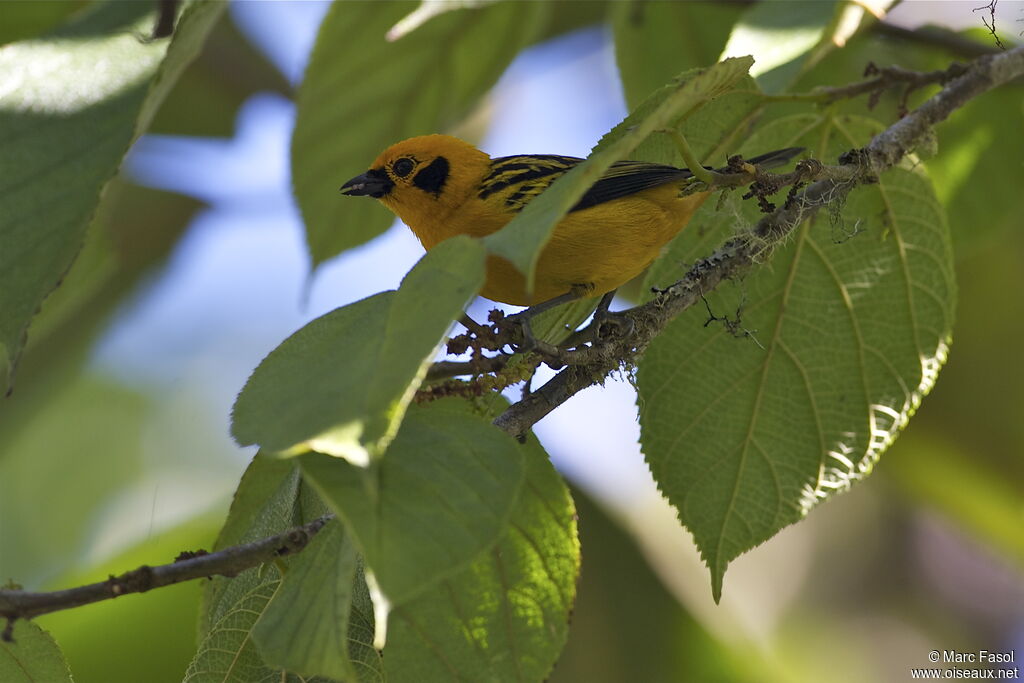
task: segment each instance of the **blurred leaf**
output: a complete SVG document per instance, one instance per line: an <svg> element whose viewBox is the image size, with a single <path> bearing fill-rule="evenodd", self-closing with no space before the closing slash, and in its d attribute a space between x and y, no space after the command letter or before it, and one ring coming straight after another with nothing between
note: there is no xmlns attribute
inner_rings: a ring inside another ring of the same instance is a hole
<svg viewBox="0 0 1024 683"><path fill-rule="evenodd" d="M615 523L596 502L577 489L572 494L578 511L580 538L584 556L568 642L550 678L550 683L620 683L624 681L665 682L672 681L713 681L717 683L747 683L755 679L740 672L760 674L762 680L775 680L754 647L735 653L704 629L663 585L643 559L634 539Z"/></svg>
<svg viewBox="0 0 1024 683"><path fill-rule="evenodd" d="M643 450L661 490L675 506L711 570L713 595L720 597L722 576L729 561L804 516L814 505L867 475L932 386L948 350L955 294L951 246L944 214L922 169L907 166L886 171L877 185L855 189L827 227L824 213L798 229L789 243L777 249L770 262L746 275L737 302L727 291L708 298L718 316L742 309L742 327L753 331L760 344L730 339L723 325L705 328L705 316L697 310L679 317L652 343L639 366L638 378ZM863 118L804 115L776 121L751 138L744 152L804 144L816 158L832 158L842 150L863 145L880 125ZM651 281L672 280L663 272L708 253L695 231L685 231L671 244L669 253L652 267ZM728 203L712 221L717 241L730 235L739 215ZM755 207L743 206L745 221L756 221Z"/></svg>
<svg viewBox="0 0 1024 683"><path fill-rule="evenodd" d="M232 418L232 434L243 445L257 443L268 451L281 452L304 443L315 450L350 459L356 465L363 465L386 449L445 332L482 285L484 274L484 251L478 240L457 236L430 250L404 279L398 291L382 293L338 309L309 323L282 343L256 369L236 401Z"/></svg>
<svg viewBox="0 0 1024 683"><path fill-rule="evenodd" d="M255 48L239 30L234 21L224 20L216 23L198 56L182 74L156 113L148 133L232 138L236 131L236 115L242 103L257 93L275 92L290 97L293 89L280 71L270 62L262 51Z"/></svg>
<svg viewBox="0 0 1024 683"><path fill-rule="evenodd" d="M957 110L948 121L937 127L938 154L928 160L929 173L935 178L936 194L947 210L958 256L962 256L965 249L974 249L981 243L1003 241L1008 233L1019 230L1021 214L1019 196L1021 179L1024 175L1024 137L1010 132L1024 128L1024 99L1019 86L997 89Z"/></svg>
<svg viewBox="0 0 1024 683"><path fill-rule="evenodd" d="M71 13L85 5L85 0L50 0L46 2L40 2L33 0L7 0L0 4L0 45L11 42L34 38L65 20Z"/></svg>
<svg viewBox="0 0 1024 683"><path fill-rule="evenodd" d="M836 27L835 19L845 3L835 0L819 0L815 2L800 0L769 0L751 5L736 22L723 53L722 58L752 55L756 61L750 72L764 91L774 94L786 90L807 65L808 59L819 45L828 41Z"/></svg>
<svg viewBox="0 0 1024 683"><path fill-rule="evenodd" d="M912 435L900 441L899 456L888 459L885 471L910 496L924 504L939 509L957 523L1014 560L1019 568L1024 569L1024 538L1019 531L1024 525L1024 497L1017 479L1007 477L1007 473L987 467L976 458L959 451L953 444L931 438Z"/></svg>
<svg viewBox="0 0 1024 683"><path fill-rule="evenodd" d="M58 640L74 673L75 683L178 683L196 647L196 616L202 583L192 582L166 587L140 595L88 605L43 616L38 619ZM220 515L211 513L155 533L131 548L82 570L67 572L46 584L48 589L58 589L95 582L143 565L169 562L183 550L207 546L215 534Z"/></svg>
<svg viewBox="0 0 1024 683"><path fill-rule="evenodd" d="M340 522L333 520L317 533L306 548L289 563L289 569L273 599L256 622L252 634L261 658L270 665L305 675L320 675L343 680L356 680L356 674L348 655L348 626L357 561L356 551L344 533Z"/></svg>
<svg viewBox="0 0 1024 683"><path fill-rule="evenodd" d="M50 635L33 622L21 620L14 623L13 642L0 641L0 679L6 683L58 683L65 681L72 683L71 674L58 646Z"/></svg>
<svg viewBox="0 0 1024 683"><path fill-rule="evenodd" d="M375 3L361 2L335 2L322 24L298 98L298 113L292 143L292 169L295 192L306 226L306 236L314 266L383 232L394 220L392 213L372 202L340 201L336 190L346 180L368 169L372 161L389 145L413 135L440 132L456 124L491 87L517 53L535 37L547 14L547 3L499 3L476 9L460 9L431 19L410 34L392 43L385 40L386 31L418 6L412 2Z"/></svg>
<svg viewBox="0 0 1024 683"><path fill-rule="evenodd" d="M112 176L133 138L146 127L154 109L197 49L224 7L219 3L197 3L186 8L172 40L146 41L139 37L151 29L150 6L131 3L102 4L46 38L0 47L0 71L9 73L8 88L0 105L0 127L7 141L0 156L0 200L7 209L0 220L0 239L6 246L0 254L0 389L7 388L26 336L28 324L47 294L60 282L81 247L88 222L98 202L101 189Z"/></svg>
<svg viewBox="0 0 1024 683"><path fill-rule="evenodd" d="M489 681L500 680L533 681L545 680L566 640L580 560L573 503L569 491L532 435L526 444L516 446L526 457L526 481L503 537L492 550L479 554L467 568L444 579L438 587L393 610L384 660L389 681Z"/></svg>
<svg viewBox="0 0 1024 683"><path fill-rule="evenodd" d="M665 87L654 93L634 112L601 139L587 160L577 165L560 177L545 191L530 203L504 228L484 239L491 252L508 260L527 277L527 290L531 289L538 255L558 222L615 161L625 158L652 133L664 129L683 115L728 92L744 77L751 63L749 58L728 60Z"/></svg>
<svg viewBox="0 0 1024 683"><path fill-rule="evenodd" d="M543 42L576 30L601 24L605 22L609 7L615 4L606 0L573 0L569 2L558 2L546 3L550 6L547 20L536 37L535 43Z"/></svg>
<svg viewBox="0 0 1024 683"><path fill-rule="evenodd" d="M154 265L165 259L199 204L190 198L128 184L120 177L108 184L81 251L63 282L46 300L32 324L32 332L19 366L18 375L21 380L16 391L0 401L0 459L7 445L39 413L47 410L51 398L77 376L77 370L88 357L95 339L119 304L133 295L137 284L145 279Z"/></svg>
<svg viewBox="0 0 1024 683"><path fill-rule="evenodd" d="M0 548L13 550L0 553L0 577L12 577L32 589L54 573L77 562L89 539L89 532L111 497L140 476L142 444L141 426L151 411L150 402L137 392L88 375L52 392L46 409L15 431L0 459Z"/></svg>
<svg viewBox="0 0 1024 683"><path fill-rule="evenodd" d="M616 57L628 108L632 111L648 96L683 71L715 63L725 44L733 24L744 8L743 4L701 1L676 2L632 0L628 2L614 2L611 7Z"/></svg>
<svg viewBox="0 0 1024 683"><path fill-rule="evenodd" d="M511 437L478 418L439 409L419 408L411 410L384 457L363 469L342 460L317 453L300 456L304 476L350 528L381 591L394 606L403 603L465 566L479 553L493 546L507 525L523 479L522 451Z"/></svg>

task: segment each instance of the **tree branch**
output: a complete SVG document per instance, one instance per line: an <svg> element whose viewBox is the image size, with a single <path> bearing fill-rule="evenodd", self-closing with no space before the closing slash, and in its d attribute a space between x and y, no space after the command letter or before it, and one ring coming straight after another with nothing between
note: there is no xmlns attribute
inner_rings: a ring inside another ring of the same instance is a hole
<svg viewBox="0 0 1024 683"><path fill-rule="evenodd" d="M8 589L0 590L0 617L7 618L8 624L2 635L9 642L14 621L114 598L131 593L141 593L149 590L190 580L218 575L230 577L274 559L301 551L333 515L327 515L279 534L250 543L231 547L212 553L201 551L194 553L183 553L173 563L154 567L143 566L102 582L51 592L34 592Z"/></svg>
<svg viewBox="0 0 1024 683"><path fill-rule="evenodd" d="M1008 51L979 57L938 93L875 137L865 148L846 153L832 169L830 177L814 182L798 193L791 193L784 205L762 218L754 228L729 240L711 255L695 263L682 279L645 304L609 316L621 321L620 329L630 330L627 334L598 340L588 347L563 354L568 365L544 385L510 407L493 422L514 436L522 436L538 421L581 390L601 382L614 370L634 364L638 357L671 320L717 287L722 281L733 277L769 257L773 247L781 243L799 224L813 216L821 207L841 199L857 185L877 182L878 175L897 164L912 150L927 139L933 126L978 95L1024 74L1024 46Z"/></svg>
<svg viewBox="0 0 1024 683"><path fill-rule="evenodd" d="M1024 46L977 59L959 76L921 106L875 137L865 148L844 154L838 166L810 165L774 182L759 173L718 174L713 182L717 186L756 181L792 184L814 179L802 192L791 192L784 205L765 216L754 228L727 241L711 255L695 263L682 279L644 305L605 316L628 333L599 336L588 346L559 352L553 363L566 365L552 380L511 406L493 422L511 435L523 435L538 421L581 390L603 381L611 371L632 363L675 316L701 300L704 295L756 263L763 262L777 244L822 207L844 196L858 184L877 182L878 175L898 163L928 136L931 127L973 98L994 87L1024 74ZM51 592L31 592L18 589L0 589L0 616L8 622L0 638L10 641L15 621L191 580L218 575L230 577L274 559L301 551L334 515L328 515L277 535L212 553L184 553L173 563L155 567L143 566L102 582ZM442 363L433 369L434 377L446 377L463 370L477 372L491 366L503 370L507 360L475 359L466 363Z"/></svg>

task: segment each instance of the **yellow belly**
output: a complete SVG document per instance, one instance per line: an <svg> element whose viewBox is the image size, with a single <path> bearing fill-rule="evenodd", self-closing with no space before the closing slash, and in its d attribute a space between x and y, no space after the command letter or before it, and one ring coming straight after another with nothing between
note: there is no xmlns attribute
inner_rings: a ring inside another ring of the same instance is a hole
<svg viewBox="0 0 1024 683"><path fill-rule="evenodd" d="M675 187L668 186L572 213L558 224L538 260L533 295L527 296L524 277L506 260L493 256L488 257L486 281L480 295L492 300L515 305L533 305L566 293L576 285L591 288L590 295L599 295L615 289L637 276L659 255L662 249L686 224L707 197L705 193L679 198Z"/></svg>
<svg viewBox="0 0 1024 683"><path fill-rule="evenodd" d="M688 222L707 197L708 192L679 197L677 184L667 184L571 213L558 222L537 263L534 292L527 296L524 277L507 260L494 256L487 257L486 282L479 294L494 301L525 306L543 302L579 287L589 289L591 295L599 295L617 288L642 272L659 254L661 250ZM427 250L460 231L481 238L504 227L514 216L481 201L464 203L454 214L418 224L414 230Z"/></svg>

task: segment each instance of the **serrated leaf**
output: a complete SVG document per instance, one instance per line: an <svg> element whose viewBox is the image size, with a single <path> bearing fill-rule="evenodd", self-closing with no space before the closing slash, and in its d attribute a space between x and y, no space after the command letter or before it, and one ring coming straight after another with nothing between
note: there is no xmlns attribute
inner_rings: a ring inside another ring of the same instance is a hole
<svg viewBox="0 0 1024 683"><path fill-rule="evenodd" d="M480 288L484 275L484 250L478 241L460 235L431 249L404 279L398 291L378 294L320 316L287 339L258 366L237 399L232 415L232 435L243 445L256 443L268 451L281 452L301 446L346 458L361 466L383 453L398 426L408 404L447 329Z"/></svg>
<svg viewBox="0 0 1024 683"><path fill-rule="evenodd" d="M289 563L289 569L274 597L253 626L252 635L262 660L270 666L306 675L319 675L342 680L355 680L357 675L349 658L349 619L358 558L354 547L337 520L333 520L320 530L303 551Z"/></svg>
<svg viewBox="0 0 1024 683"><path fill-rule="evenodd" d="M382 592L393 606L402 603L467 565L477 554L493 546L507 524L523 478L523 455L517 442L497 428L476 418L446 411L419 408L411 410L385 456L364 469L342 460L311 452L299 458L305 478L346 523L355 538Z"/></svg>
<svg viewBox="0 0 1024 683"><path fill-rule="evenodd" d="M538 255L559 221L614 162L627 156L654 132L664 129L687 113L730 91L745 75L752 62L749 58L735 58L723 62L691 75L686 80L667 86L654 94L632 114L601 139L589 158L558 179L501 230L483 239L491 253L507 259L526 276L527 290L531 289Z"/></svg>
<svg viewBox="0 0 1024 683"><path fill-rule="evenodd" d="M214 577L205 592L200 629L201 638L198 650L185 675L184 683L242 683L299 680L267 666L258 655L252 639L252 628L280 586L281 576L276 566L268 565L244 571L234 578ZM265 491L269 483L277 481L272 494L250 518L248 505L239 505L238 500L253 500L248 493L237 496L229 517L247 515L248 525L234 525L236 537L229 540L232 545L250 542L281 532L300 523L297 505L301 480L297 469L291 461L287 472L281 472L279 464L264 469L264 461L257 456L240 485Z"/></svg>
<svg viewBox="0 0 1024 683"><path fill-rule="evenodd" d="M298 506L301 478L294 461L280 461L257 454L242 477L226 522L214 550L251 542L279 533L302 523ZM241 595L263 581L254 577L259 573L252 570L232 579L216 576L204 590L200 629L201 640L209 639L211 626L221 620L228 608L239 601Z"/></svg>
<svg viewBox="0 0 1024 683"><path fill-rule="evenodd" d="M6 683L72 683L71 673L57 644L47 632L31 621L19 620L14 625L12 642L0 641L0 679Z"/></svg>
<svg viewBox="0 0 1024 683"><path fill-rule="evenodd" d="M506 532L494 548L479 555L466 569L441 581L441 585L393 611L384 661L389 680L401 681L463 680L468 681L539 681L547 678L566 640L580 562L574 507L570 493L533 436L521 448L526 456L526 481Z"/></svg>
<svg viewBox="0 0 1024 683"><path fill-rule="evenodd" d="M727 563L806 514L816 504L867 475L930 388L947 353L956 294L949 233L943 211L922 168L907 166L885 172L877 185L855 188L838 213L820 212L813 224L800 227L763 267L755 267L734 291L717 292L708 299L716 315L732 315L742 301L741 327L752 330L761 345L732 339L723 325L705 326L707 315L694 309L679 317L650 346L639 366L638 379L643 451L660 489L678 510L711 570L713 591L717 600ZM828 159L849 148L862 146L881 126L870 119L806 114L777 120L750 139L745 153L802 144L817 158ZM729 237L740 214L729 204L706 221L710 236L684 231L652 269L651 280L672 281L669 271L709 253L708 245ZM756 207L743 206L742 221L756 221Z"/></svg>
<svg viewBox="0 0 1024 683"><path fill-rule="evenodd" d="M394 142L415 135L442 132L457 123L491 87L520 49L529 43L542 26L548 11L545 3L499 3L476 9L461 9L435 17L393 43L384 39L390 28L418 7L415 2L335 2L322 24L299 94L296 125L292 143L292 170L295 193L306 225L306 237L314 266L383 232L395 220L390 212L371 201L341 201L336 190L346 180L365 171L381 151Z"/></svg>
<svg viewBox="0 0 1024 683"><path fill-rule="evenodd" d="M737 3L687 2L617 2L611 4L611 16L617 64L627 104L631 111L649 95L681 72L716 62L728 38L732 26L744 7Z"/></svg>
<svg viewBox="0 0 1024 683"><path fill-rule="evenodd" d="M0 88L0 129L4 133L0 151L0 202L5 210L0 216L0 341L0 391L8 389L31 320L46 296L56 287L78 253L102 189L114 173L133 139L146 127L160 101L195 54L224 7L222 3L194 3L184 10L172 40L145 40L154 23L150 5L114 2L97 5L73 22L44 38L10 44L0 48L0 70L6 77Z"/></svg>
<svg viewBox="0 0 1024 683"><path fill-rule="evenodd" d="M777 93L785 90L799 75L808 63L809 58L818 46L829 39L830 33L834 30L837 13L845 3L835 0L820 0L813 2L798 0L771 0L750 6L736 24L722 53L722 58L743 55L752 55L756 61L750 72L767 93Z"/></svg>

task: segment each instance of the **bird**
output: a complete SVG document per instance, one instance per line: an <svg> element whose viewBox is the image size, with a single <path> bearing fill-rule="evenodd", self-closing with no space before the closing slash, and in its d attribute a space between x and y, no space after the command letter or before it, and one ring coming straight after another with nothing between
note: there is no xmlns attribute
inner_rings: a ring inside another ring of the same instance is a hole
<svg viewBox="0 0 1024 683"><path fill-rule="evenodd" d="M479 294L492 301L521 306L544 306L583 297L607 295L642 272L660 254L664 246L683 229L710 192L680 193L693 177L691 170L662 164L627 160L614 163L585 193L556 226L538 258L533 290L527 290L525 278L512 263L497 255L487 256L485 282ZM340 189L343 195L373 197L404 221L427 251L452 236L465 235L481 238L501 229L554 181L582 162L582 158L552 154L526 154L492 158L471 144L451 135L435 134L409 138L389 146L371 164L369 170L345 182ZM784 164L801 152L803 148L785 148L747 160L765 169Z"/></svg>

